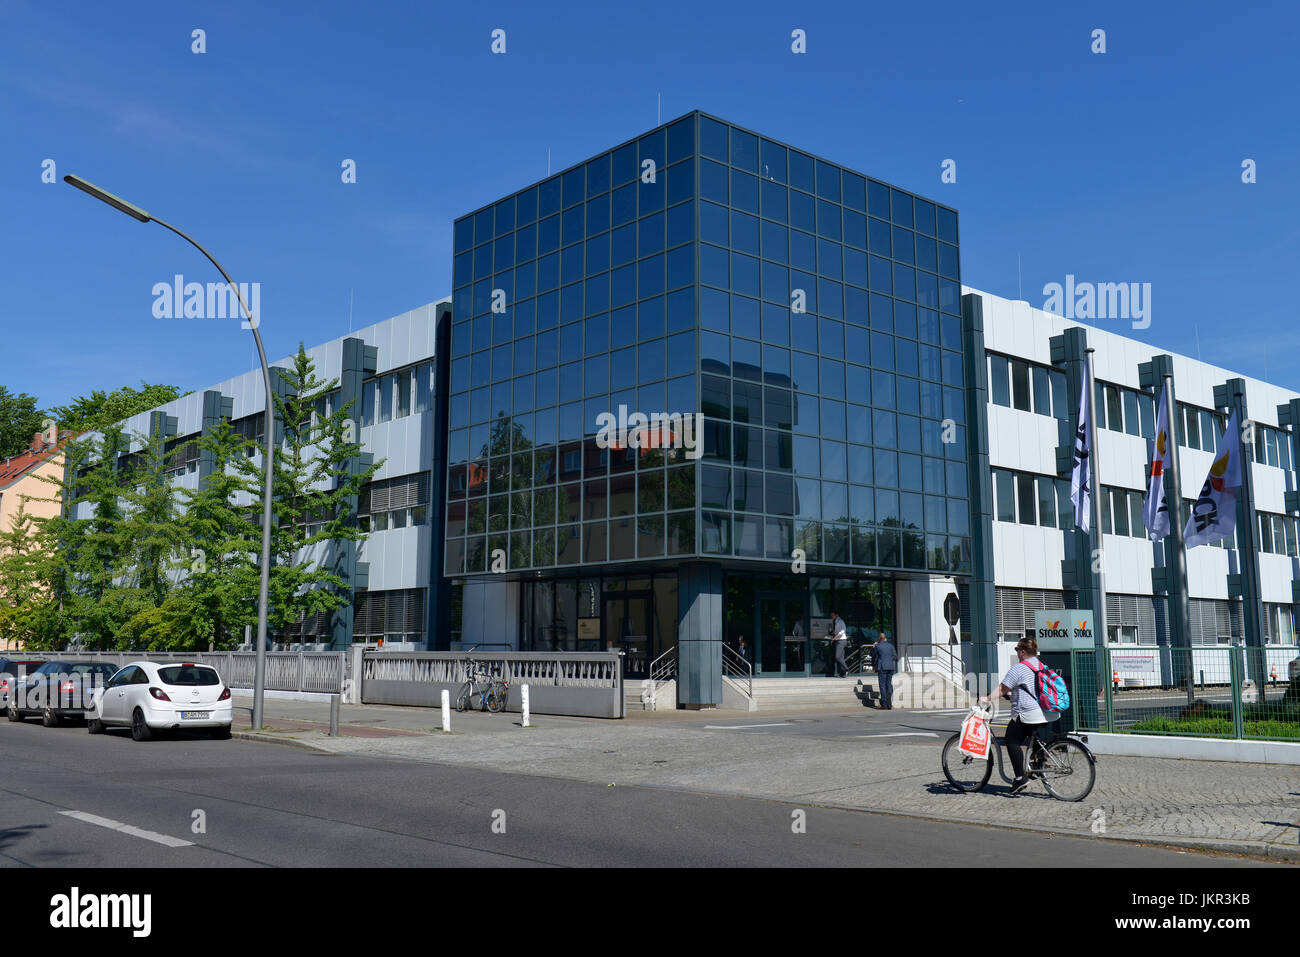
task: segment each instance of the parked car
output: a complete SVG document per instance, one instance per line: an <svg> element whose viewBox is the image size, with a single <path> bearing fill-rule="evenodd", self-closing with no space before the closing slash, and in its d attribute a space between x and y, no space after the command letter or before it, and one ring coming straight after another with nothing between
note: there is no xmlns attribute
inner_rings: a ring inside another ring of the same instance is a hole
<svg viewBox="0 0 1300 957"><path fill-rule="evenodd" d="M233 715L231 692L215 669L205 664L137 661L126 664L93 697L86 713L88 729L91 734L102 733L106 727L130 727L134 741L149 741L158 730L205 729L218 738L230 738Z"/></svg>
<svg viewBox="0 0 1300 957"><path fill-rule="evenodd" d="M1300 657L1298 657L1289 662L1288 669L1288 681L1294 681L1300 677Z"/></svg>
<svg viewBox="0 0 1300 957"><path fill-rule="evenodd" d="M67 719L84 720L87 703L94 689L102 687L116 671L113 665L101 662L59 660L43 662L21 682L15 681L15 690L7 702L6 713L10 721L18 722L30 715L41 715L45 727L55 727Z"/></svg>
<svg viewBox="0 0 1300 957"><path fill-rule="evenodd" d="M0 708L7 711L10 693L15 687L20 677L24 679L40 667L44 662L40 660L0 658Z"/></svg>

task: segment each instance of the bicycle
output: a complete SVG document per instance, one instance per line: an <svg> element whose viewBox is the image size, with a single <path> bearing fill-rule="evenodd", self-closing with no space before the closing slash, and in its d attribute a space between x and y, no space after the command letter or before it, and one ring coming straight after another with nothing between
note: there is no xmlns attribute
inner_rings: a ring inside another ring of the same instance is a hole
<svg viewBox="0 0 1300 957"><path fill-rule="evenodd" d="M470 709L473 698L477 695L480 710L499 713L505 710L508 695L509 681L499 675L490 674L475 661L471 660L467 662L467 679L458 692L455 707L458 712L464 712Z"/></svg>
<svg viewBox="0 0 1300 957"><path fill-rule="evenodd" d="M1069 802L1082 801L1091 791L1095 782L1095 757L1083 741L1071 732L1058 732L1044 743L1036 730L1030 738L1026 776L1041 781L1049 795L1058 800ZM993 753L996 752L999 774L1008 785L1014 780L1006 774L1003 762L1004 739L993 734L991 722L997 715L997 701L991 701L988 707L971 707L967 715L979 715L988 724L990 737L988 757L983 760L969 756L958 749L961 733L955 734L944 744L941 761L945 776L951 785L965 794L980 791L990 781L993 765Z"/></svg>

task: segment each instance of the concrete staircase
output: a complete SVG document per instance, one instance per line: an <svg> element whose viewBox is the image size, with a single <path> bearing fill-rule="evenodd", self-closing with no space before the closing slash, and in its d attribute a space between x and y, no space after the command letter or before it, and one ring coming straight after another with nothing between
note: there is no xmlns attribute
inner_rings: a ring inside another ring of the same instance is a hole
<svg viewBox="0 0 1300 957"><path fill-rule="evenodd" d="M870 674L843 678L810 677L806 678L760 678L753 681L753 698L747 694L748 682L723 677L724 699L720 707L727 709L757 711L812 709L827 707L857 708L876 707L879 703L879 684L877 676ZM625 706L628 712L652 709L646 697L647 682L641 679L624 679ZM676 680L657 682L654 710L676 710ZM898 678L895 683L897 697Z"/></svg>
<svg viewBox="0 0 1300 957"><path fill-rule="evenodd" d="M764 711L827 707L863 708L875 703L879 700L878 681L875 675L862 675L845 678L810 677L806 678L760 678L753 681L753 710Z"/></svg>
<svg viewBox="0 0 1300 957"><path fill-rule="evenodd" d="M643 679L624 679L624 698L626 711L657 710L676 710L676 680L672 679L656 682L655 698L653 703L647 699L647 681Z"/></svg>

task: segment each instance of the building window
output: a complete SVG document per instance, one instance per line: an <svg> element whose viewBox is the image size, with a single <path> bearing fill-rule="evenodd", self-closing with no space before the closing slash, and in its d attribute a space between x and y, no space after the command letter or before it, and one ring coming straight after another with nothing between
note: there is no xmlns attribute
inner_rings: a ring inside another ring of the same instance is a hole
<svg viewBox="0 0 1300 957"><path fill-rule="evenodd" d="M1005 357L990 353L990 394L992 402L997 405L1007 407L1011 406L1010 393L1010 363Z"/></svg>
<svg viewBox="0 0 1300 957"><path fill-rule="evenodd" d="M367 483L362 489L358 506L358 525L363 532L380 531L425 525L428 517L429 472L420 473Z"/></svg>
<svg viewBox="0 0 1300 957"><path fill-rule="evenodd" d="M425 588L383 591L357 591L355 595L353 638L354 642L407 641L424 644L426 632L425 613Z"/></svg>
<svg viewBox="0 0 1300 957"><path fill-rule="evenodd" d="M996 506L996 516L998 521L1009 522L1015 522L1014 475L1009 471L998 468L993 471Z"/></svg>
<svg viewBox="0 0 1300 957"><path fill-rule="evenodd" d="M1012 404L1014 408L1024 411L1029 411L1031 407L1030 392L1030 376L1028 363L1018 360L1011 360L1011 376Z"/></svg>
<svg viewBox="0 0 1300 957"><path fill-rule="evenodd" d="M1034 475L1022 474L1016 474L1019 520L1020 524L1036 524L1035 504Z"/></svg>
<svg viewBox="0 0 1300 957"><path fill-rule="evenodd" d="M433 363L425 363L375 377L362 384L362 426L369 426L428 411L432 408Z"/></svg>

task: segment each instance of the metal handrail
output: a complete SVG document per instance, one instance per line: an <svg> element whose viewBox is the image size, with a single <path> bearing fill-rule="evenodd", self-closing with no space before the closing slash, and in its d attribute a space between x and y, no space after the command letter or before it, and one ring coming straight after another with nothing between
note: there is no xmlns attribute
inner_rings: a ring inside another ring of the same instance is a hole
<svg viewBox="0 0 1300 957"><path fill-rule="evenodd" d="M869 657L869 649L871 645L864 642L846 656L846 670L850 673L864 674L867 670L865 666Z"/></svg>
<svg viewBox="0 0 1300 957"><path fill-rule="evenodd" d="M944 674L956 683L961 684L961 679L964 674L964 663L960 656L952 652L948 646L929 642L909 642L904 645L903 660L905 670L911 672L913 656L907 653L906 648L921 647L931 649L932 653L920 656L922 676L925 674L925 662L931 658L938 660ZM939 652L948 659L945 662Z"/></svg>
<svg viewBox="0 0 1300 957"><path fill-rule="evenodd" d="M677 647L674 645L652 661L647 669L647 677L643 686L643 697L652 702L656 699L658 682L675 679L677 675Z"/></svg>
<svg viewBox="0 0 1300 957"><path fill-rule="evenodd" d="M745 681L748 695L752 700L753 696L753 667L751 663L728 645L722 644L723 657L722 655L724 675Z"/></svg>
<svg viewBox="0 0 1300 957"><path fill-rule="evenodd" d="M677 668L677 647L673 646L656 658L651 664L648 670L650 680L667 680L676 676Z"/></svg>

